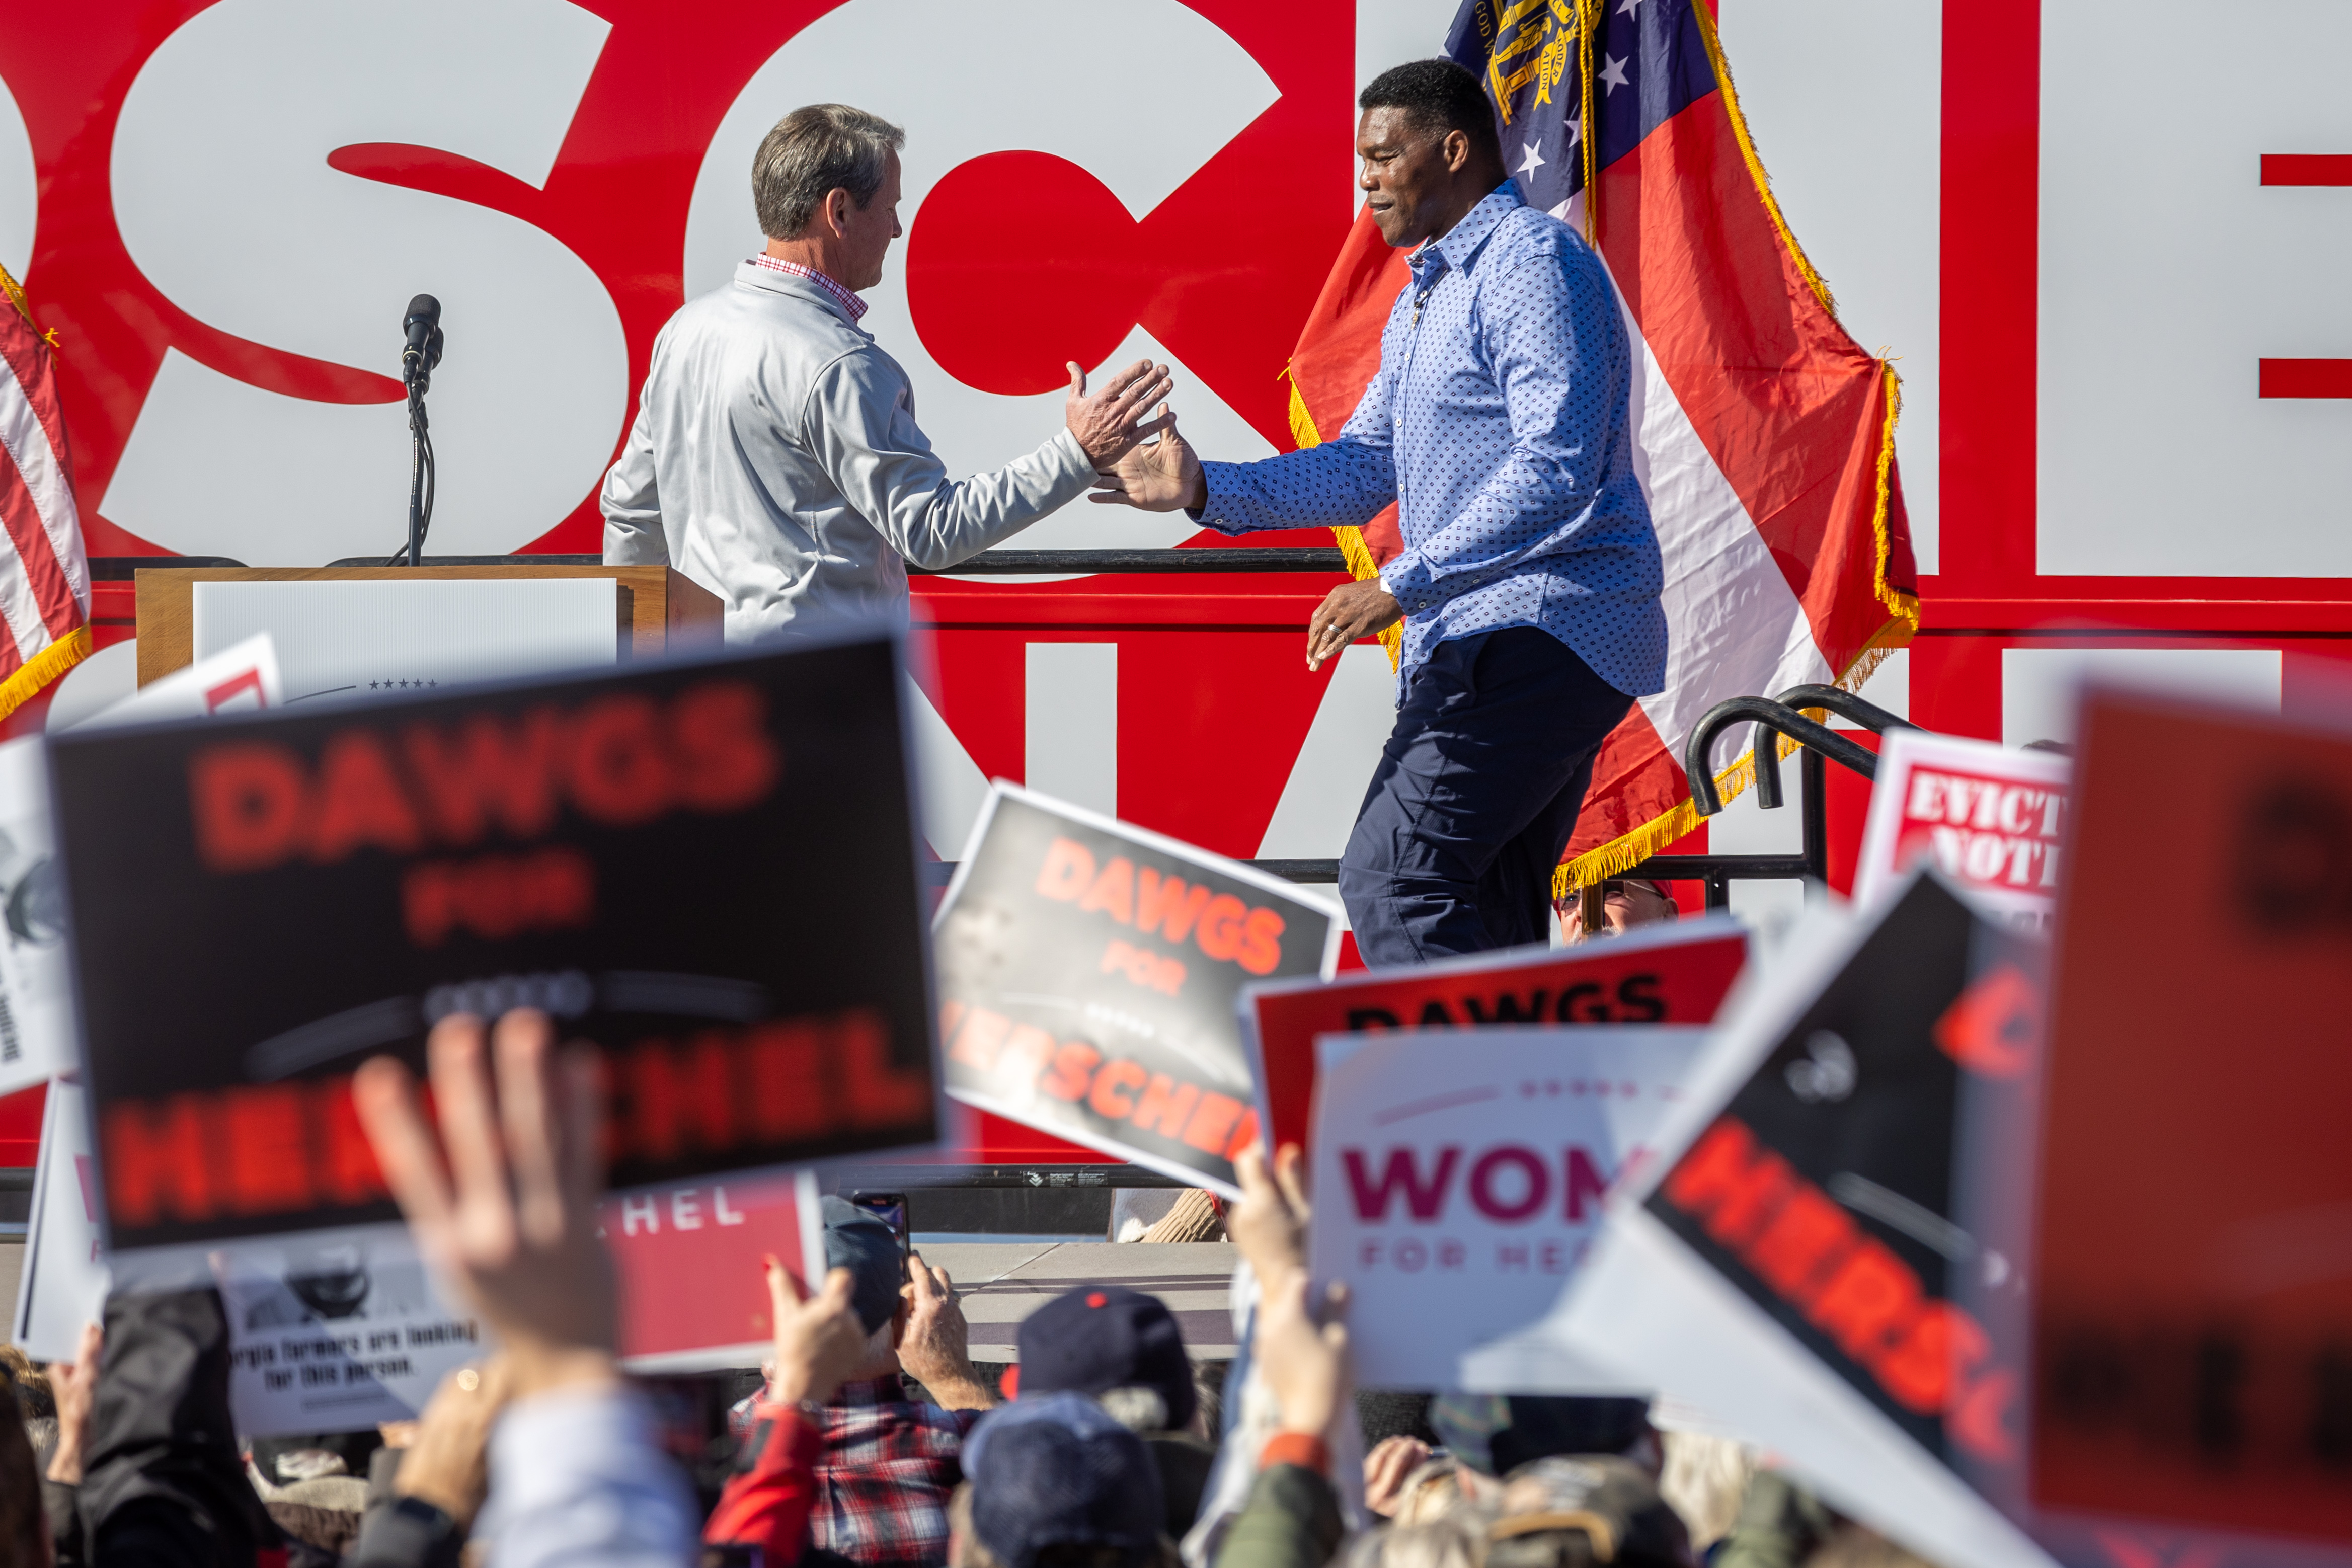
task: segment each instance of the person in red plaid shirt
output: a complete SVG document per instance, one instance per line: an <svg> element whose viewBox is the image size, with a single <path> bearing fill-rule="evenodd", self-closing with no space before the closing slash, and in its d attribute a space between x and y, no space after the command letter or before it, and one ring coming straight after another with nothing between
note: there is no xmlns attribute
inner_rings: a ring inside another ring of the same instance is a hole
<svg viewBox="0 0 2352 1568"><path fill-rule="evenodd" d="M888 1226L836 1196L824 1199L826 1263L852 1272L858 1319L870 1335L865 1360L821 1408L821 1447L814 1469L815 1487L809 1529L812 1547L865 1568L940 1568L948 1562L950 1497L962 1478L961 1460L964 1438L982 1414L998 1403L974 1373L968 1353L968 1327L946 1271L930 1268L917 1253L908 1260L903 1291L897 1240ZM938 1402L936 1405L907 1398L900 1373L919 1381Z"/></svg>

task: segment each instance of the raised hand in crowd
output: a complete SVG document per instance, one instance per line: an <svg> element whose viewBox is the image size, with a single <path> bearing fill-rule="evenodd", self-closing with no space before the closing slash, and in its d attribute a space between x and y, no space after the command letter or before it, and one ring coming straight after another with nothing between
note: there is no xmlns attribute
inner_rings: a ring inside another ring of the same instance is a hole
<svg viewBox="0 0 2352 1568"><path fill-rule="evenodd" d="M943 1408L953 1410L987 1410L998 1403L972 1366L969 1352L969 1327L947 1269L929 1267L918 1252L908 1258L908 1314L898 1352L901 1370L920 1383Z"/></svg>
<svg viewBox="0 0 2352 1568"><path fill-rule="evenodd" d="M1306 1230L1311 1212L1303 1179L1303 1152L1296 1143L1281 1146L1269 1167L1263 1143L1253 1143L1237 1156L1234 1164L1244 1196L1233 1207L1227 1220L1227 1232L1263 1287L1270 1289L1289 1272L1306 1268Z"/></svg>
<svg viewBox="0 0 2352 1568"><path fill-rule="evenodd" d="M1098 392L1088 395L1086 373L1076 362L1066 362L1071 377L1066 403L1067 427L1099 471L1120 462L1142 438L1171 426L1171 416L1144 420L1144 412L1167 398L1174 384L1168 368L1144 359L1111 376Z"/></svg>
<svg viewBox="0 0 2352 1568"><path fill-rule="evenodd" d="M557 1048L551 1020L537 1011L516 1010L489 1028L467 1015L443 1019L428 1037L427 1058L440 1133L438 1152L406 1067L385 1058L366 1062L354 1079L353 1101L383 1173L425 1258L494 1329L505 1348L509 1404L491 1432L489 1489L477 1533L499 1568L545 1568L591 1562L604 1568L676 1568L691 1558L698 1531L692 1497L657 1441L650 1411L620 1384L615 1363L615 1291L613 1270L597 1231L597 1200L603 1186L599 1064L593 1046Z"/></svg>
<svg viewBox="0 0 2352 1568"><path fill-rule="evenodd" d="M1327 1443L1342 1413L1354 1418L1352 1374L1345 1318L1348 1302L1347 1286L1335 1280L1325 1288L1319 1313L1309 1308L1309 1279L1304 1268L1296 1268L1266 1284L1255 1325L1254 1365L1276 1400L1279 1431Z"/></svg>
<svg viewBox="0 0 2352 1568"><path fill-rule="evenodd" d="M770 1397L780 1404L824 1404L865 1358L869 1338L854 1308L855 1277L848 1268L834 1268L817 1291L809 1294L772 1254L765 1258L765 1275L770 1293L775 1352L769 1381Z"/></svg>
<svg viewBox="0 0 2352 1568"><path fill-rule="evenodd" d="M1431 1447L1415 1436L1399 1433L1382 1439L1366 1457L1363 1466L1365 1503L1370 1512L1389 1519L1395 1516L1406 1479L1431 1457Z"/></svg>
<svg viewBox="0 0 2352 1568"><path fill-rule="evenodd" d="M1173 411L1165 409L1147 428L1165 428L1158 441L1137 444L1118 458L1115 466L1098 473L1089 500L1100 504L1122 504L1150 511L1167 511L1185 508L1197 509L1207 504L1205 479L1195 450L1181 437Z"/></svg>
<svg viewBox="0 0 2352 1568"><path fill-rule="evenodd" d="M452 1016L435 1026L428 1041L428 1067L448 1166L446 1175L407 1068L387 1057L362 1065L352 1085L356 1109L389 1184L425 1256L494 1327L508 1352L513 1398L570 1384L607 1385L614 1383L615 1287L610 1260L597 1235L596 1205L604 1185L598 1137L603 1100L593 1047L576 1045L558 1052L551 1020L537 1011L519 1010L502 1016L492 1030L470 1016Z"/></svg>
<svg viewBox="0 0 2352 1568"><path fill-rule="evenodd" d="M57 1415L57 1440L46 1475L48 1480L77 1487L83 1479L83 1467L90 1435L103 1342L102 1330L95 1323L83 1324L73 1361L51 1363L48 1375Z"/></svg>

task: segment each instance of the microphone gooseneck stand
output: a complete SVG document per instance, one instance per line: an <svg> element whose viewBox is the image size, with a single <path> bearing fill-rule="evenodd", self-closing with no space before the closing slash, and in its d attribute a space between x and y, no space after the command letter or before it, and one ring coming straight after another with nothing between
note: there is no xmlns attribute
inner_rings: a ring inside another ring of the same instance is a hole
<svg viewBox="0 0 2352 1568"><path fill-rule="evenodd" d="M402 363L413 449L407 545L386 559L385 566L421 566L425 540L431 522L437 483L435 456L425 399L432 374L443 353L444 335L439 324L440 304L433 296L420 294L412 300L403 324L405 337Z"/></svg>

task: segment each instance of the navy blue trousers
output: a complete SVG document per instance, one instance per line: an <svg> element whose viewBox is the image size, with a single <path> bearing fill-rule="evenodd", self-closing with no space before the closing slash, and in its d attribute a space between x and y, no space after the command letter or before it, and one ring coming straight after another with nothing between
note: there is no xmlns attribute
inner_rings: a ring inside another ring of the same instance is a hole
<svg viewBox="0 0 2352 1568"><path fill-rule="evenodd" d="M1442 642L1412 678L1339 865L1339 884L1362 958L1372 967L1402 965L1548 939L1552 874L1574 828L1600 744L1633 700L1598 677L1574 651L1538 627L1513 627Z"/></svg>

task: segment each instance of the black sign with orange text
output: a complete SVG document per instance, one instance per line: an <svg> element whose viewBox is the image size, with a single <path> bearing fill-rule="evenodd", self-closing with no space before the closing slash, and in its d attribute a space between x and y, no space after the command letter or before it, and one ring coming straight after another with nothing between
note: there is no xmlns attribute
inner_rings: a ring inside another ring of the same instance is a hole
<svg viewBox="0 0 2352 1568"><path fill-rule="evenodd" d="M1000 783L975 831L974 846L940 907L935 926L947 1090L960 1100L1043 1131L1234 1194L1233 1156L1258 1135L1250 1071L1239 1033L1235 1003L1244 985L1257 980L1330 973L1339 927L1329 909L1273 878L1192 847Z"/></svg>
<svg viewBox="0 0 2352 1568"><path fill-rule="evenodd" d="M120 1250L395 1218L350 1103L350 1075L366 1057L388 1052L420 1067L425 1031L442 1016L537 1006L606 1051L612 1182L624 1187L923 1142L936 1136L937 1100L895 645L882 639L472 690L412 702L62 736L52 744L58 823L73 918L73 955L110 1245Z"/></svg>
<svg viewBox="0 0 2352 1568"><path fill-rule="evenodd" d="M1832 1371L1929 1451L1983 1489L2021 1458L2026 1402L2017 1348L1987 1326L2012 1313L2025 1281L2017 1239L1991 1219L1987 1169L2005 1163L2032 1135L2028 1094L2039 1064L2044 960L2037 943L1989 922L1935 876L1915 878L1841 969L1780 1031L1771 1049L1646 1199L1646 1210Z"/></svg>

